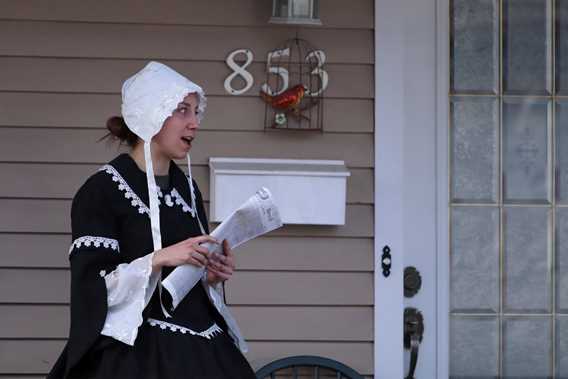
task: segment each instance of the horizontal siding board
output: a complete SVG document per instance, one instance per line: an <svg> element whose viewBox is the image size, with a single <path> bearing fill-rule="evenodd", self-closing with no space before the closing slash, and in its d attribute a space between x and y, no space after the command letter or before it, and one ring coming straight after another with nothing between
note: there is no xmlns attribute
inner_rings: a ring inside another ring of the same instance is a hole
<svg viewBox="0 0 568 379"><path fill-rule="evenodd" d="M271 238L259 238L251 241L235 250L237 257L237 264L240 269L260 270L337 271L373 271L373 249L372 238L351 238L335 239L310 237L306 238L269 237Z"/></svg>
<svg viewBox="0 0 568 379"><path fill-rule="evenodd" d="M123 81L146 65L146 60L104 59L81 59L10 57L0 57L0 91L62 92L67 93L97 93L120 94ZM369 64L328 64L324 67L329 76L329 84L323 95L328 98L351 98L372 99L374 95L373 84L373 66ZM161 59L161 61L200 84L208 95L228 95L224 87L224 81L232 72L222 57L222 61L170 61ZM254 78L254 85L244 95L257 97L261 87L266 80L266 64L259 62L255 62L246 68ZM203 124L207 125L207 117Z"/></svg>
<svg viewBox="0 0 568 379"><path fill-rule="evenodd" d="M69 22L59 23L35 21L6 21L0 21L0 56L27 56L50 57L139 59L165 59L215 61L224 61L230 52L244 46L252 50L257 61L266 61L266 54L280 46L285 41L295 35L297 28L293 26L287 27L282 26L269 28L239 27L228 28L221 26L111 24L101 23L79 23ZM300 37L307 40L314 46L325 51L328 63L347 63L372 64L374 59L372 46L374 32L369 29L330 29L306 28L301 31Z"/></svg>
<svg viewBox="0 0 568 379"><path fill-rule="evenodd" d="M296 341L300 340L327 341L372 341L373 307L293 307L232 306L231 309L247 339L261 341ZM67 338L69 330L69 307L65 305L0 305L0 339L36 339L40 338L59 339ZM349 320L350 328L344 327L345 320Z"/></svg>
<svg viewBox="0 0 568 379"><path fill-rule="evenodd" d="M373 305L373 273L367 273L299 272L249 272L237 271L234 275L233 282L226 285L226 293L228 303L237 305L242 304L251 305L262 304L285 305ZM257 290L262 282L262 291Z"/></svg>
<svg viewBox="0 0 568 379"><path fill-rule="evenodd" d="M210 157L286 158L307 159L333 159L344 160L348 167L369 168L374 164L373 155L373 140L371 134L324 134L284 132L227 132L202 130L198 133L196 142L192 149L192 163L206 165ZM3 143L0 152L0 162L45 162L106 163L119 153L116 146L97 141L105 134L105 130L85 130L29 128L0 128L0 141L10 141L10 143Z"/></svg>
<svg viewBox="0 0 568 379"><path fill-rule="evenodd" d="M71 199L83 183L103 165L51 164L21 163L0 163L0 172L3 178L3 185L0 189L0 198L32 198ZM201 191L204 195L204 199L209 200L209 167L202 165L193 165L192 170L193 177L197 182ZM186 166L182 166L182 170L187 171ZM367 178L361 178L362 183Z"/></svg>
<svg viewBox="0 0 568 379"><path fill-rule="evenodd" d="M319 342L315 341L303 342L249 341L250 352L245 355L255 370L277 359L292 355L319 355L337 360L353 368L362 374L371 374L373 369L373 344L369 342ZM19 373L24 374L46 374L52 367L63 348L65 341L53 340L0 340L0 374L7 374Z"/></svg>
<svg viewBox="0 0 568 379"><path fill-rule="evenodd" d="M0 233L70 233L70 210L71 200L0 199ZM346 210L346 225L340 226L294 225L287 225L270 233L269 236L303 236L314 237L318 236L333 237L373 237L373 207L369 205L347 205Z"/></svg>
<svg viewBox="0 0 568 379"><path fill-rule="evenodd" d="M0 373L5 374L47 374L54 364L64 347L65 341L27 340L0 340Z"/></svg>
<svg viewBox="0 0 568 379"><path fill-rule="evenodd" d="M85 180L99 169L101 165L50 164L21 163L0 163L0 172L4 180L0 188L0 198L38 198L71 199ZM354 204L372 204L373 169L348 169L352 175L347 179L347 203ZM204 200L209 201L209 167L202 165L192 165L192 175L199 185ZM183 171L187 170L187 166L181 165Z"/></svg>
<svg viewBox="0 0 568 379"><path fill-rule="evenodd" d="M233 305L356 305L372 305L373 273L360 272L286 272L237 271L231 281L226 284L227 302ZM48 303L65 304L69 302L69 270L59 270L45 269L39 270L10 268L12 269L0 269L0 303L17 304L44 304ZM262 282L262 291L257 290Z"/></svg>
<svg viewBox="0 0 568 379"><path fill-rule="evenodd" d="M42 304L49 303L69 303L70 281L70 275L69 270L62 270L40 269L35 270L25 269L0 269L0 303L15 303L13 304L32 303Z"/></svg>
<svg viewBox="0 0 568 379"><path fill-rule="evenodd" d="M0 244L2 247L2 254L0 254L0 267L44 268L64 268L69 267L68 256L68 251L71 241L71 234L65 234L60 235L52 234L20 234L0 233Z"/></svg>
<svg viewBox="0 0 568 379"><path fill-rule="evenodd" d="M120 114L121 95L109 94L84 94L0 92L0 126L64 127L79 128L100 128L104 126L108 117ZM259 97L223 96L209 96L208 107L203 127L208 129L220 130L264 131L264 122L265 104ZM329 98L324 100L323 126L324 132L373 133L373 101L366 99L343 99ZM34 111L30 112L31 105Z"/></svg>
<svg viewBox="0 0 568 379"><path fill-rule="evenodd" d="M52 20L123 23L187 24L192 25L257 26L269 26L268 21L272 11L272 1L247 0L232 1L220 0L199 1L189 2L180 0L144 1L142 7L139 1L115 1L111 0L89 1L58 0L47 2L42 0L2 0L2 18L16 20ZM373 28L373 0L362 0L349 2L349 17L345 16L343 9L346 3L342 0L327 0L320 3L320 17L324 28ZM163 9L177 9L173 12L164 12Z"/></svg>
<svg viewBox="0 0 568 379"><path fill-rule="evenodd" d="M0 216L0 233L6 232L57 233L70 233L70 213L71 201L67 200L18 200L0 199L0 206L1 211Z"/></svg>
<svg viewBox="0 0 568 379"><path fill-rule="evenodd" d="M248 242L234 251L237 256L237 267L242 270L286 270L309 271L359 271L368 272L373 270L373 249L372 238L317 238L261 237ZM0 234L0 245L2 249L0 256L0 267L43 268L65 268L69 266L68 259L68 250L72 237L68 234L61 235L41 234L7 234Z"/></svg>

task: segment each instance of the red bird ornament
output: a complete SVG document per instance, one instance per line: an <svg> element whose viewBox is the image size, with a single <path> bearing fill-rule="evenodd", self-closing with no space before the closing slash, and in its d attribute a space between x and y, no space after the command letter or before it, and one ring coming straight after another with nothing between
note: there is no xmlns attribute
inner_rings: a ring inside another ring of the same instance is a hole
<svg viewBox="0 0 568 379"><path fill-rule="evenodd" d="M262 99L276 110L284 111L286 113L291 113L297 117L307 118L301 114L301 110L299 107L301 102L305 95L307 90L306 86L302 84L298 84L277 95L270 95L262 90L260 92Z"/></svg>

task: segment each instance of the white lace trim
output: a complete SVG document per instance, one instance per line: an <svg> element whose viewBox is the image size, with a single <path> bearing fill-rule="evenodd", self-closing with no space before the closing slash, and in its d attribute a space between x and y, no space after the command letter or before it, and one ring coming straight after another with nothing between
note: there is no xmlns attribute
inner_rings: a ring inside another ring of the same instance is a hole
<svg viewBox="0 0 568 379"><path fill-rule="evenodd" d="M119 183L118 186L119 190L124 191L124 197L131 200L131 205L138 208L138 212L141 214L145 214L149 215L150 213L149 207L138 197L118 171L112 166L107 164L100 168L99 171L104 171L112 176L112 180ZM159 204L162 205L160 199L163 199L164 203L169 207L176 205L180 205L184 213L190 213L195 218L195 210L189 205L187 203L174 187L169 194L164 195L162 191L158 187L158 194Z"/></svg>
<svg viewBox="0 0 568 379"><path fill-rule="evenodd" d="M186 202L183 198L175 188L173 188L171 192L171 196L173 196L175 200L175 204L180 205L181 205L182 209L183 212L187 213L191 213L194 218L195 216L195 210L189 205Z"/></svg>
<svg viewBox="0 0 568 379"><path fill-rule="evenodd" d="M74 240L71 244L69 251L69 255L74 248L78 248L82 245L89 247L92 245L95 247L101 247L101 245L106 248L109 248L118 252L120 251L119 244L117 240L103 237L93 236L83 236Z"/></svg>
<svg viewBox="0 0 568 379"><path fill-rule="evenodd" d="M196 335L208 339L210 339L216 335L216 333L222 333L222 330L215 322L211 327L206 330L201 332L197 332L191 329L174 324L159 320L150 318L146 321L152 326L159 326L163 330L169 329L173 332L179 332L185 334Z"/></svg>
<svg viewBox="0 0 568 379"><path fill-rule="evenodd" d="M131 205L138 208L138 212L141 214L150 214L150 210L134 192L128 184L124 179L113 166L107 164L100 168L99 171L104 171L107 173L112 175L112 180L115 182L119 182L118 189L125 192L124 195L126 199L131 199Z"/></svg>

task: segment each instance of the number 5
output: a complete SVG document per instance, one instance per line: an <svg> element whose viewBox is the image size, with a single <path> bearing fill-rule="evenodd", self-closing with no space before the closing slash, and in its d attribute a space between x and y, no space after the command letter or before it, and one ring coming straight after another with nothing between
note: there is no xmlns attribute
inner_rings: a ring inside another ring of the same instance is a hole
<svg viewBox="0 0 568 379"><path fill-rule="evenodd" d="M288 70L282 67L276 66L271 66L271 60L274 58L278 58L290 55L290 50L291 49L287 48L282 50L275 50L268 53L267 60L267 71L271 74L279 75L282 81L282 86L278 91L274 92L267 83L262 85L262 91L272 96L277 95L283 92L288 88L289 84L289 74Z"/></svg>

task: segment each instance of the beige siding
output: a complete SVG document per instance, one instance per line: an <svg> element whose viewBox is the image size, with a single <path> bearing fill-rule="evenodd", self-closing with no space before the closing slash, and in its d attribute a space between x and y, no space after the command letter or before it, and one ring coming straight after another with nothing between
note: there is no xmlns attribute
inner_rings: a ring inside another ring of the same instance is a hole
<svg viewBox="0 0 568 379"><path fill-rule="evenodd" d="M187 24L196 25L255 26L268 27L266 22L271 11L271 1L245 0L233 1L217 0L186 2L181 2L177 0L162 0L158 3L150 0L138 1L139 6L132 6L129 1L99 0L94 7L92 2L86 1L52 0L48 2L41 0L2 0L2 18L21 20L79 21L129 23ZM327 27L338 28L356 28L369 29L373 28L373 0L359 0L350 2L347 15L344 0L325 0L325 6L321 6L320 13L322 19ZM176 9L174 11L164 13L164 9Z"/></svg>
<svg viewBox="0 0 568 379"><path fill-rule="evenodd" d="M142 1L84 1L0 0L0 173L4 178L0 190L0 321L0 379L43 378L62 349L69 329L69 275L67 252L70 238L69 213L72 196L87 176L122 150L97 140L105 134L105 119L120 112L120 87L125 77L142 67L148 59L159 59L186 74L204 86L209 96L208 110L193 151L194 174L209 205L209 160L210 156L327 159L344 159L352 175L348 180L346 225L334 227L293 225L258 239L238 250L238 271L227 285L227 298L252 348L247 357L255 369L281 357L300 354L322 355L339 360L366 375L373 375L373 171L374 93L373 0L328 0L320 2L323 27L298 29L300 36L326 51L330 83L326 93L323 133L263 132L264 105L257 95L265 77L266 53L296 34L296 28L268 25L271 1L260 0ZM253 88L242 97L227 96L222 83L230 71L224 61L230 51L244 47L252 48L256 61L248 68L256 80Z"/></svg>
<svg viewBox="0 0 568 379"><path fill-rule="evenodd" d="M70 199L86 178L98 169L100 165L53 164L29 163L0 163L0 171L3 175L4 180L0 189L0 198L39 198ZM372 187L373 173L372 169L360 168L351 168L347 196L347 204L371 204L373 195ZM209 171L208 166L203 164L199 165L192 164L192 174L199 185L205 200L209 201ZM181 166L186 167L185 162L181 162ZM26 181L24 186L22 181Z"/></svg>
<svg viewBox="0 0 568 379"><path fill-rule="evenodd" d="M68 127L73 128L101 128L106 119L105 115L114 114L120 112L120 94L96 94L38 93L0 92L0 112L3 116L0 120L0 126ZM223 108L223 112L209 112L203 125L206 130L226 130L259 131L263 130L264 114L264 105L254 96L233 97L229 103L224 96L208 96L208 106L211 110ZM373 99L339 98L326 98L323 117L325 121L324 128L325 132L358 133L369 133L373 131ZM34 103L34 112L30 114L27 103Z"/></svg>

